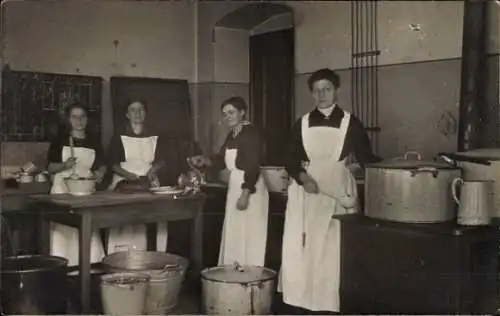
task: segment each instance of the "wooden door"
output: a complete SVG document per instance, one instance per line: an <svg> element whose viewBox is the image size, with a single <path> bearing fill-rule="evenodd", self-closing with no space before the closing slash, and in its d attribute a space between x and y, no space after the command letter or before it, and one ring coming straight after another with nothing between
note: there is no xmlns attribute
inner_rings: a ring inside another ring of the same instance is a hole
<svg viewBox="0 0 500 316"><path fill-rule="evenodd" d="M283 145L287 142L293 119L294 77L294 29L287 29L279 31L256 35L250 37L250 70L251 74L250 87L250 98L251 104L250 115L253 122L263 130L265 138L264 159L265 165L284 165L284 154Z"/></svg>

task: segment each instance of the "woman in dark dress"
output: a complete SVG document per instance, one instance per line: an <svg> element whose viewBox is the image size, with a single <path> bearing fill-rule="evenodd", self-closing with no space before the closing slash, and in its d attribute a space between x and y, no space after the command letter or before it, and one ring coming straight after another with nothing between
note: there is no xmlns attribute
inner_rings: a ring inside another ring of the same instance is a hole
<svg viewBox="0 0 500 316"><path fill-rule="evenodd" d="M264 266L267 235L268 213L268 192L260 174L262 141L259 130L244 119L247 108L246 102L240 97L232 97L223 102L221 106L223 118L231 130L219 152L212 160L198 155L191 158L196 166L211 165L221 170L225 167L230 171L230 176L226 204L225 218L219 257L219 264L232 264L236 262L242 264Z"/></svg>
<svg viewBox="0 0 500 316"><path fill-rule="evenodd" d="M363 168L365 163L381 161L372 152L369 139L361 122L354 116L337 105L337 94L340 83L339 75L329 69L322 69L313 73L307 82L315 103L315 109L301 117L294 125L287 153L288 160L286 168L293 180L289 187L283 240L282 265L278 289L283 293L283 303L302 309L305 313L318 312L339 312L340 258L340 222L335 216L357 212L357 189L354 177L346 166L347 157L352 154Z"/></svg>
<svg viewBox="0 0 500 316"><path fill-rule="evenodd" d="M110 142L109 151L109 157L114 175L110 188L113 191L121 181L135 181L146 178L150 185L155 186L159 185L157 173L164 165L163 156L158 135L147 128L144 123L146 115L146 104L141 101L134 101L127 104L126 109L126 113L129 123L126 127L124 132L115 134ZM115 252L118 247L127 247L141 250L145 250L147 246L145 225L127 225L127 226L111 228L108 241L108 253ZM167 223L158 223L157 238L157 249L160 251L166 251L167 243Z"/></svg>
<svg viewBox="0 0 500 316"><path fill-rule="evenodd" d="M87 110L83 105L75 103L69 106L65 109L65 114L70 128L61 133L51 142L48 153L48 170L53 176L51 190L51 194L65 194L69 193L67 186L65 185L64 178L70 177L74 173L80 177L89 177L94 176L99 183L104 175L106 170L103 150L99 139L91 135L87 130ZM78 229L66 225L51 223L51 254L67 258L70 266L78 265L79 252ZM92 236L91 249L91 257L92 263L99 262L104 257L104 249L98 231L95 231Z"/></svg>

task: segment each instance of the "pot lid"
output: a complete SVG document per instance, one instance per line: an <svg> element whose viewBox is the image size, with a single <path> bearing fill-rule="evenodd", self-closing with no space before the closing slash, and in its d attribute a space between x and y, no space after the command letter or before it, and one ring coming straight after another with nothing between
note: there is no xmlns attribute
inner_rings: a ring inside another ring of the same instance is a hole
<svg viewBox="0 0 500 316"><path fill-rule="evenodd" d="M365 167L369 168L373 168L396 169L415 169L423 168L446 169L457 169L450 165L445 163L441 163L433 161L417 160L397 160L395 161L386 161L378 163L370 164Z"/></svg>
<svg viewBox="0 0 500 316"><path fill-rule="evenodd" d="M262 267L254 266L241 266L242 270L240 268L239 270L234 267L234 265L225 265L207 269L201 272L202 278L208 280L217 282L228 283L249 283L253 282L266 281L271 279L276 276L276 272L270 269Z"/></svg>
<svg viewBox="0 0 500 316"><path fill-rule="evenodd" d="M487 159L493 161L499 161L500 159L500 148L484 148L480 149L476 149L464 152L460 152L456 153L464 156L478 158L482 158Z"/></svg>

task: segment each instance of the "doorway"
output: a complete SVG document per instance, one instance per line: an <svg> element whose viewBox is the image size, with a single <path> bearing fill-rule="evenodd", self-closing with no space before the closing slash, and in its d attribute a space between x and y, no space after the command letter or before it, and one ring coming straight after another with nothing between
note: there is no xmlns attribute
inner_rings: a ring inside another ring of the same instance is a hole
<svg viewBox="0 0 500 316"><path fill-rule="evenodd" d="M250 36L250 93L251 115L253 123L260 127L264 134L263 161L265 165L283 166L285 162L284 144L288 141L294 117L294 55L295 51L294 42L294 28L287 29Z"/></svg>

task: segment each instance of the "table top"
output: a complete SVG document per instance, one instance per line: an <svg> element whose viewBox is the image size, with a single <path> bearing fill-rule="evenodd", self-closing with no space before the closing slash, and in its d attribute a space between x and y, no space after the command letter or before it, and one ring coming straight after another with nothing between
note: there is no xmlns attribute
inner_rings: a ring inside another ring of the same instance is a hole
<svg viewBox="0 0 500 316"><path fill-rule="evenodd" d="M110 191L99 191L93 194L85 196L73 196L69 194L45 194L29 195L28 198L36 202L40 202L53 204L59 206L73 209L98 207L103 206L113 206L129 204L144 203L152 203L161 201L166 203L171 202L177 202L197 200L202 200L205 198L204 194L188 195L176 197L169 195L155 194L147 192L133 193L122 193Z"/></svg>

